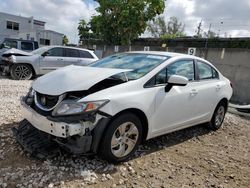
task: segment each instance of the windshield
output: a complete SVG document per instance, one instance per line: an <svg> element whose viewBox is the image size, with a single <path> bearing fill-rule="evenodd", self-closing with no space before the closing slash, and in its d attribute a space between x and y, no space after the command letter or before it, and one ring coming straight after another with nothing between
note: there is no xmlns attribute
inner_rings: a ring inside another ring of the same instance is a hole
<svg viewBox="0 0 250 188"><path fill-rule="evenodd" d="M131 71L130 72L126 72L127 79L129 80L133 80L138 79L145 75L159 65L169 58L168 56L157 55L145 54L128 53L124 53L122 54L117 54L107 57L92 64L89 66L96 67L108 68L127 69L131 69Z"/></svg>
<svg viewBox="0 0 250 188"><path fill-rule="evenodd" d="M33 54L41 54L48 50L48 47L42 47L40 48L39 48L31 52Z"/></svg>

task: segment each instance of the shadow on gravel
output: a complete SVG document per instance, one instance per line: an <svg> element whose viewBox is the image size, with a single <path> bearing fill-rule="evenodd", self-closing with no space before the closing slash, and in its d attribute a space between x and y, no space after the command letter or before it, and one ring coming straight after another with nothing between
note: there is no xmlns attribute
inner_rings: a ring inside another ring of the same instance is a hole
<svg viewBox="0 0 250 188"><path fill-rule="evenodd" d="M199 136L205 135L211 132L212 132L207 126L207 124L201 124L195 126L178 131L166 134L149 140L142 144L139 148L135 155L135 156L132 157L132 159L139 157L137 156L152 154L150 153L156 152L165 148L171 147L186 141L193 139L198 139L199 141Z"/></svg>

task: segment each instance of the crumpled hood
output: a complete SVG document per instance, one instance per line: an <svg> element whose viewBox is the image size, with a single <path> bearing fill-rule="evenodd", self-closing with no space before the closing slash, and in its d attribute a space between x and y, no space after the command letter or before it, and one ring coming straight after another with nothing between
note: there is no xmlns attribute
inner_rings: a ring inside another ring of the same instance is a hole
<svg viewBox="0 0 250 188"><path fill-rule="evenodd" d="M115 69L107 68L87 67L70 65L51 72L39 78L33 82L32 86L34 90L40 93L50 95L60 95L67 92L72 91L80 91L87 90L94 85L99 82L113 75L124 72L131 71L128 69Z"/></svg>
<svg viewBox="0 0 250 188"><path fill-rule="evenodd" d="M3 53L2 56L5 57L12 55L14 55L19 56L17 55L26 56L31 56L32 54L33 53L29 53L18 49L12 48L8 50Z"/></svg>

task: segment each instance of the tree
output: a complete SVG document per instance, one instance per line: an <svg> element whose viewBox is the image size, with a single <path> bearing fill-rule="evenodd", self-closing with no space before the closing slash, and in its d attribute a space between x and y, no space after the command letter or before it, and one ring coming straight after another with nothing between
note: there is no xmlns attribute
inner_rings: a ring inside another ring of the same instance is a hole
<svg viewBox="0 0 250 188"><path fill-rule="evenodd" d="M69 41L66 35L63 36L63 42L62 40L63 45L67 45Z"/></svg>
<svg viewBox="0 0 250 188"><path fill-rule="evenodd" d="M165 6L164 0L115 0L117 1L96 0L100 6L95 10L99 13L97 16L93 16L90 22L91 28L93 32L107 43L110 44L131 44L131 41L139 37L145 30L147 26L147 22L153 19L157 15L163 13Z"/></svg>
<svg viewBox="0 0 250 188"><path fill-rule="evenodd" d="M149 21L148 27L149 28L147 28L149 32L153 35L153 37L158 38L159 38L163 35L167 33L167 25L165 21L164 16L159 16L159 17L150 22Z"/></svg>
<svg viewBox="0 0 250 188"><path fill-rule="evenodd" d="M169 21L166 23L164 18L163 16L159 16L154 20L148 23L148 30L154 37L159 38L172 38L181 37L185 36L184 30L185 26L181 21L180 23L177 17L170 17Z"/></svg>
<svg viewBox="0 0 250 188"><path fill-rule="evenodd" d="M81 19L78 25L78 34L81 39L89 39L90 37L90 32L89 34L90 29L89 25L85 20Z"/></svg>

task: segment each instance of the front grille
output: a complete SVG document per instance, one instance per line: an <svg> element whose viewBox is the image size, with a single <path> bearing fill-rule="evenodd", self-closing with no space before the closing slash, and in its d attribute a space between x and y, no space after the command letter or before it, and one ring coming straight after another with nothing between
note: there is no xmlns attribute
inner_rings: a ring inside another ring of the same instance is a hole
<svg viewBox="0 0 250 188"><path fill-rule="evenodd" d="M60 96L59 98L59 96L55 96L47 95L36 92L35 97L35 102L37 107L45 111L49 111L53 109L58 104Z"/></svg>

